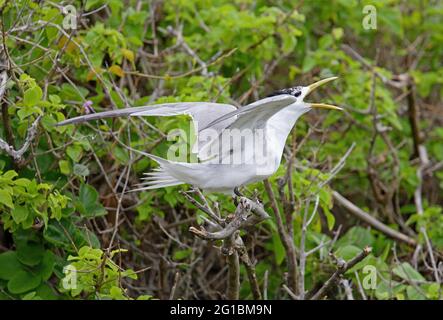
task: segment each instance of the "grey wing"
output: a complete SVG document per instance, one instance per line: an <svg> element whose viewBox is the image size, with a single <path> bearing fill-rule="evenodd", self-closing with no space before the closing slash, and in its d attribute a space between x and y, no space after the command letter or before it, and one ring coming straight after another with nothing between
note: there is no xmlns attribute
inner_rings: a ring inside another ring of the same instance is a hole
<svg viewBox="0 0 443 320"><path fill-rule="evenodd" d="M88 121L106 118L111 118L129 116L170 116L187 114L191 116L194 121L198 123L199 128L203 128L216 119L226 114L238 110L233 106L228 104L224 104L205 102L181 102L177 103L169 103L136 107L114 110L80 116L62 121L57 124L57 126L61 126L86 122Z"/></svg>
<svg viewBox="0 0 443 320"><path fill-rule="evenodd" d="M195 132L198 133L198 143L193 146L192 152L197 153L200 148L206 141L200 141L200 134L210 131L212 135L217 134L224 128L233 122L236 119L231 117L225 120L217 122L214 126L208 127L208 124L221 117L226 114L230 113L238 109L234 106L227 104L204 102L181 102L177 103L170 103L151 105L140 107L134 107L91 114L76 117L59 122L57 126L82 123L88 121L109 118L132 116L164 116L187 115L191 116L194 124ZM205 130L199 129L204 127Z"/></svg>
<svg viewBox="0 0 443 320"><path fill-rule="evenodd" d="M284 94L276 96L265 98L235 110L229 113L225 114L211 122L205 127L201 127L201 130L212 127L229 119L233 119L230 126L240 127L244 123L249 124L249 128L253 129L255 121L266 121L281 109L297 101L297 99L293 96Z"/></svg>
<svg viewBox="0 0 443 320"><path fill-rule="evenodd" d="M142 107L147 109L131 114L131 116L168 116L181 115L185 114L191 116L195 125L196 133L201 128L205 128L208 124L228 113L235 111L237 108L231 105L227 104L204 102L184 102L182 103L177 103L158 105L147 107ZM233 121L224 121L223 123L227 125ZM221 122L216 123L221 125ZM216 126L220 128L220 125Z"/></svg>

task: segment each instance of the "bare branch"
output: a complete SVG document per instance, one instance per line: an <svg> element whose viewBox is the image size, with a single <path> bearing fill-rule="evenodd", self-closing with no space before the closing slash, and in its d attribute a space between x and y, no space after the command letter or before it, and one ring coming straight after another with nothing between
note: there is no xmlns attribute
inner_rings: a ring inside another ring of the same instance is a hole
<svg viewBox="0 0 443 320"><path fill-rule="evenodd" d="M22 146L19 150L16 150L10 145L7 142L0 138L0 149L4 150L7 154L11 156L14 160L15 161L19 163L23 161L23 156L24 154L28 149L35 137L37 133L37 129L41 116L38 116L31 126L29 128L27 132L27 135L24 142Z"/></svg>
<svg viewBox="0 0 443 320"><path fill-rule="evenodd" d="M180 279L180 273L181 272L177 271L174 278L174 283L171 289L170 296L169 295L169 300L174 300L175 295L178 283Z"/></svg>
<svg viewBox="0 0 443 320"><path fill-rule="evenodd" d="M349 281L346 279L342 279L341 278L340 283L344 288L347 299L348 300L354 300L354 297L352 292L352 288Z"/></svg>
<svg viewBox="0 0 443 320"><path fill-rule="evenodd" d="M235 250L235 244L237 236L239 235L235 234L228 238L224 240L224 246L222 250L227 256L228 268L228 279L227 298L230 300L239 300L240 280L240 271L239 256L237 250Z"/></svg>
<svg viewBox="0 0 443 320"><path fill-rule="evenodd" d="M222 219L217 215L216 215L209 205L201 192L197 189L196 188L198 196L203 200L204 204L203 205L192 197L193 196L190 196L188 192L180 191L178 192L183 195L193 204L199 209L206 213L209 217L211 219L218 224L223 225L224 225L224 220Z"/></svg>
<svg viewBox="0 0 443 320"><path fill-rule="evenodd" d="M232 219L224 228L218 231L212 233L208 232L203 228L198 229L194 227L190 227L189 230L191 232L195 235L203 239L208 240L217 240L226 239L234 234L235 231L248 227L253 226L269 218L269 215L266 213L261 205L245 197L241 197L239 203ZM250 214L251 211L254 214Z"/></svg>
<svg viewBox="0 0 443 320"><path fill-rule="evenodd" d="M274 212L275 218L277 223L277 227L279 235L286 252L286 256L288 268L288 280L290 289L297 290L298 265L296 255L295 247L294 243L293 234L290 234L286 231L281 217L279 208L273 191L270 183L268 179L264 180L264 185L269 198L271 206Z"/></svg>
<svg viewBox="0 0 443 320"><path fill-rule="evenodd" d="M337 269L323 285L312 297L311 300L317 300L322 298L332 286L339 280L340 276L344 274L348 270L350 269L362 260L371 253L372 249L371 247L365 247L360 253L348 262L340 259L337 262Z"/></svg>
<svg viewBox="0 0 443 320"><path fill-rule="evenodd" d="M393 229L379 221L361 209L344 197L339 193L337 191L333 191L332 194L334 198L337 202L348 210L348 212L352 214L366 223L383 233L392 238L406 243L412 246L416 246L416 240L400 232Z"/></svg>
<svg viewBox="0 0 443 320"><path fill-rule="evenodd" d="M255 300L262 300L262 296L261 293L256 274L255 266L251 259L250 259L243 241L240 236L237 239L236 244L236 248L239 254L241 260L245 266L248 277L250 284L253 296Z"/></svg>

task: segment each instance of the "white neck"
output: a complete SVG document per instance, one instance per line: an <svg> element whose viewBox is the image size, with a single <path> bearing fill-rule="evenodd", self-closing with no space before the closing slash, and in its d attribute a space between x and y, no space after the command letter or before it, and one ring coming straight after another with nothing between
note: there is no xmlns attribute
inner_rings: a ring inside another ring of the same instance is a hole
<svg viewBox="0 0 443 320"><path fill-rule="evenodd" d="M304 104L303 105L296 103L298 104L292 104L277 113L268 120L266 129L269 157L274 158L275 164L275 170L277 170L280 164L286 140L293 127L300 116L309 111L309 107Z"/></svg>

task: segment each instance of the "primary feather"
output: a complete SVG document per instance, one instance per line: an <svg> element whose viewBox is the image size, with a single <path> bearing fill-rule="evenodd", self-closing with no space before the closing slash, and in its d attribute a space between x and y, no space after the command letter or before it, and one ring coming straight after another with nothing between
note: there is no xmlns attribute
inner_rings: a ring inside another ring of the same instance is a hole
<svg viewBox="0 0 443 320"><path fill-rule="evenodd" d="M205 132L204 128L210 123L224 115L237 110L233 105L217 103L203 102L180 102L178 103L168 103L138 107L134 107L84 115L65 120L58 123L57 126L62 126L72 124L77 124L99 119L120 117L129 116L133 117L146 116L168 116L187 115L191 117L194 125L194 130L197 135L197 142L192 149L192 153L199 154L198 146L202 146L208 141L199 139L201 135L204 136ZM234 121L235 119L231 117L225 121L219 122L210 128L218 133L224 128Z"/></svg>

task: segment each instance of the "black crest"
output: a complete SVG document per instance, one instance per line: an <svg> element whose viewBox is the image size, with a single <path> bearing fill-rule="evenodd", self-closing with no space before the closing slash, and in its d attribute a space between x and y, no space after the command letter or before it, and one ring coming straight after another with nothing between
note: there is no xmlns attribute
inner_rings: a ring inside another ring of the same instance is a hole
<svg viewBox="0 0 443 320"><path fill-rule="evenodd" d="M272 93L267 96L268 97L270 97L285 94L291 95L295 97L299 97L301 95L302 91L302 87L298 86L296 87L288 88L279 90Z"/></svg>

